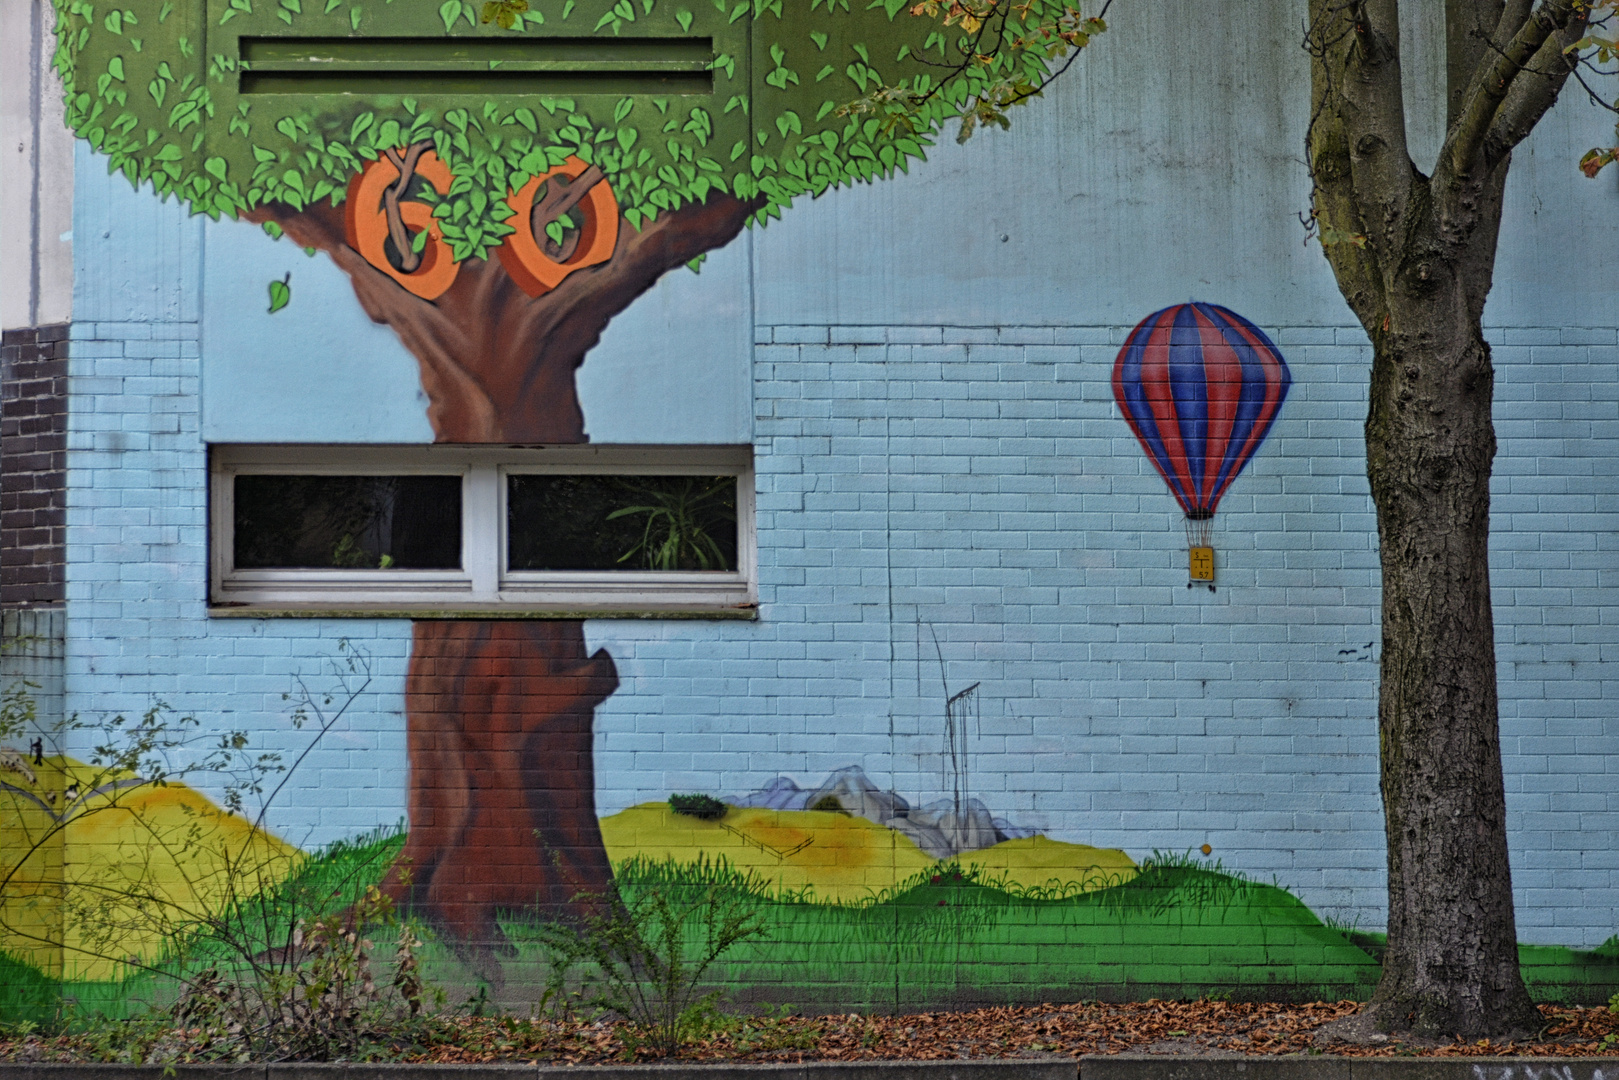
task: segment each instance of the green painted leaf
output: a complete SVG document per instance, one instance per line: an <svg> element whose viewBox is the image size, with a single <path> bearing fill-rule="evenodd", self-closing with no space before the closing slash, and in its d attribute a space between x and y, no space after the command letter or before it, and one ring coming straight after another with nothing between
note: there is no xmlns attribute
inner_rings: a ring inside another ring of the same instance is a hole
<svg viewBox="0 0 1619 1080"><path fill-rule="evenodd" d="M269 304L268 313L273 314L285 308L290 302L290 271L282 280L270 282L268 287L269 297ZM265 227L268 232L273 223L267 223ZM279 227L276 234L280 232Z"/></svg>
<svg viewBox="0 0 1619 1080"><path fill-rule="evenodd" d="M351 26L353 30L358 30L362 15L362 9L358 7L353 7L350 12L350 16Z"/></svg>
<svg viewBox="0 0 1619 1080"><path fill-rule="evenodd" d="M107 71L113 78L119 81L125 81L125 75L123 62L121 56L114 56L108 61Z"/></svg>
<svg viewBox="0 0 1619 1080"><path fill-rule="evenodd" d="M681 27L683 32L689 32L694 18L692 11L683 8L678 10L675 17Z"/></svg>
<svg viewBox="0 0 1619 1080"><path fill-rule="evenodd" d="M440 16L447 34L452 31L455 23L461 16L462 12L460 0L444 0L439 9Z"/></svg>

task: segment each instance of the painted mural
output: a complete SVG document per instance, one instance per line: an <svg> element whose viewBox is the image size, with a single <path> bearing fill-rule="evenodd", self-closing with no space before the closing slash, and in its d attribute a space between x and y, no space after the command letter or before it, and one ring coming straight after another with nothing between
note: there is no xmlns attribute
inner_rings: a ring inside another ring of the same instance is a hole
<svg viewBox="0 0 1619 1080"><path fill-rule="evenodd" d="M1129 851L1056 837L1044 823L991 808L1003 778L977 767L979 685L946 685L924 713L940 775L907 790L881 755L850 751L829 768L787 769L761 786L675 791L601 815L594 721L625 678L609 650L589 647L584 620L416 619L404 691L406 822L307 850L186 774L81 761L55 746L1 757L0 1013L42 1013L52 994L112 1012L162 998L164 978L214 961L196 927L211 927L267 953L283 946L239 929L253 917L285 929L384 895L423 930L431 976L525 1008L546 973L545 926L577 917L581 895L688 887L719 890L752 907L766 932L717 966L713 979L740 1001L896 1009L988 1002L1220 993L1267 999L1365 995L1376 982L1379 934L1325 921L1281 883L1227 870L1213 846ZM200 213L251 222L339 268L367 318L390 329L415 360L435 443L562 446L588 441L575 377L612 322L668 274L700 271L703 259L802 199L910 169L963 102L1045 74L1053 58L1033 49L962 63L934 16L899 3L618 0L420 4L300 0L57 0L69 125L117 170ZM1132 432L1188 521L1189 583L1215 585L1211 525L1218 505L1277 424L1293 378L1280 350L1259 326L1224 306L1193 301L1150 314L1129 335L1113 366L1116 433ZM1619 987L1619 949L1528 948L1532 984L1604 995ZM265 281L272 318L297 318L301 285L289 276ZM1035 1L998 16L1013 36L1064 9ZM132 882L151 904L85 904L84 896L128 895Z"/></svg>
<svg viewBox="0 0 1619 1080"><path fill-rule="evenodd" d="M1291 384L1291 373L1280 351L1259 328L1227 308L1192 302L1150 314L1131 333L1114 364L1113 395L1131 429L1186 515L1189 556L1189 587L1201 581L1214 590L1214 552L1210 543L1213 517L1222 496L1261 445L1277 417Z"/></svg>
<svg viewBox="0 0 1619 1080"><path fill-rule="evenodd" d="M956 97L1006 75L1044 75L1044 52L982 63L950 56L934 21L902 16L900 3L851 11L849 5L594 3L478 10L469 2L391 7L148 0L102 18L78 0L60 5L58 69L70 87L68 124L132 180L185 200L195 212L244 218L329 257L348 277L366 315L392 329L417 360L436 442L564 445L586 441L573 375L610 320L666 273L732 241L748 223L777 215L797 196L888 175L921 153ZM611 656L586 653L582 622L511 623L426 620L416 623L406 698L410 749L408 875L388 878L388 893L472 950L503 943L495 913L504 907L565 910L574 891L605 888L611 875L593 804L590 711L617 686ZM272 314L292 303L291 280L270 284ZM1038 2L1020 15L1032 33L1046 13Z"/></svg>

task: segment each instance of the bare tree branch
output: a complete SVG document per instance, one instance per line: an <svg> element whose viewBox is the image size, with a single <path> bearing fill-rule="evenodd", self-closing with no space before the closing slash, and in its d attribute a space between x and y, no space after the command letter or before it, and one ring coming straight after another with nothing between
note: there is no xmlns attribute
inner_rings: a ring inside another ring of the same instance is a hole
<svg viewBox="0 0 1619 1080"><path fill-rule="evenodd" d="M1498 108L1484 140L1482 151L1485 167L1492 169L1524 139L1556 101L1565 83L1577 66L1577 58L1565 53L1565 49L1577 42L1584 33L1585 17L1577 13L1571 24L1551 34L1541 46L1525 70L1513 81L1506 98Z"/></svg>
<svg viewBox="0 0 1619 1080"><path fill-rule="evenodd" d="M1449 171L1456 175L1467 175L1476 163L1486 140L1497 129L1504 139L1508 131L1521 131L1511 145L1523 137L1556 96L1568 74L1568 64L1560 56L1562 32L1571 28L1583 30L1586 16L1575 11L1578 0L1548 0L1529 15L1493 57L1476 68L1441 159L1449 161ZM1542 93L1526 90L1514 115L1503 117L1504 123L1497 128L1497 113L1519 79L1543 82ZM1556 67L1533 68L1548 40L1554 41ZM1515 12L1509 10L1503 13L1502 24ZM1535 103L1543 101L1536 112Z"/></svg>
<svg viewBox="0 0 1619 1080"><path fill-rule="evenodd" d="M1466 90L1481 60L1499 43L1509 40L1533 8L1533 0L1444 0L1446 97L1447 101L1446 124L1447 130L1460 114ZM1422 6L1427 7L1430 0L1415 0ZM1510 29L1501 29L1504 21L1510 24Z"/></svg>
<svg viewBox="0 0 1619 1080"><path fill-rule="evenodd" d="M1347 300L1370 332L1382 321L1388 273L1399 264L1413 190L1420 177L1407 152L1398 40L1398 0L1314 0L1306 46L1314 59L1312 83L1316 106L1307 141L1314 184L1312 203L1323 245Z"/></svg>

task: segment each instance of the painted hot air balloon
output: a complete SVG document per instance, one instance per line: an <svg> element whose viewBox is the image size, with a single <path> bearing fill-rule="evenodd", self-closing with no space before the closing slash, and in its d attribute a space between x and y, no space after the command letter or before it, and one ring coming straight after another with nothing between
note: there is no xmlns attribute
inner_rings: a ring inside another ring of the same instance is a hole
<svg viewBox="0 0 1619 1080"><path fill-rule="evenodd" d="M1221 498L1266 437L1291 384L1290 370L1277 347L1253 323L1225 307L1193 301L1150 314L1132 331L1117 357L1113 374L1114 396L1127 422L1186 514L1192 580L1213 584L1213 553L1210 544L1211 521Z"/></svg>

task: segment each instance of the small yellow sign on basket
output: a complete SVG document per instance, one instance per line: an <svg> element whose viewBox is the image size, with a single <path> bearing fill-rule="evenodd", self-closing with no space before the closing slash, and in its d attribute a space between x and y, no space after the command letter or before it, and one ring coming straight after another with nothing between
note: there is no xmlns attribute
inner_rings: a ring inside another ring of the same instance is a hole
<svg viewBox="0 0 1619 1080"><path fill-rule="evenodd" d="M1212 582L1214 578L1214 548L1206 546L1194 546L1189 549L1189 576L1192 581L1203 582Z"/></svg>

